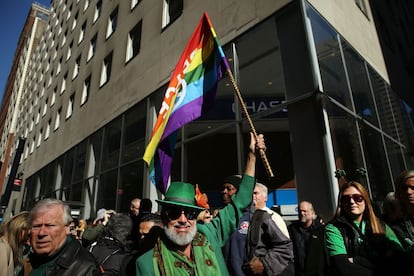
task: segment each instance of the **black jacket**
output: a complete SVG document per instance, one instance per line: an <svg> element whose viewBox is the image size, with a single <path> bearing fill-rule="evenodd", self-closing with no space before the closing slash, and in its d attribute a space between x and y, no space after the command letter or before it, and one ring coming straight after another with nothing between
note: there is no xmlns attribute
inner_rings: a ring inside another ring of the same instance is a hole
<svg viewBox="0 0 414 276"><path fill-rule="evenodd" d="M51 258L43 258L33 254L29 257L34 271L42 265L46 263L50 262L50 266L46 269L45 275L48 276L57 275L61 276L86 275L100 275L100 271L93 255L88 252L78 241L70 237L67 237L67 240L60 251L56 254L58 255Z"/></svg>
<svg viewBox="0 0 414 276"><path fill-rule="evenodd" d="M412 265L414 259L407 254L393 242L387 238L385 234L374 234L368 224L364 234L361 231L355 224L343 217L339 217L333 219L330 223L337 227L342 235L347 252L347 255L341 255L331 256L329 259L331 271L331 275L403 275L413 275L414 271ZM352 258L353 262L351 265L348 258Z"/></svg>
<svg viewBox="0 0 414 276"><path fill-rule="evenodd" d="M282 229L287 228L283 219L275 212L267 208L265 210L257 209L253 214L247 237L247 257L249 261L254 257L258 257L264 266L264 270L263 275L294 275L293 258L294 260L292 240L283 233ZM249 267L245 267L245 274L250 275Z"/></svg>
<svg viewBox="0 0 414 276"><path fill-rule="evenodd" d="M132 259L132 253L130 252L123 246L118 242L112 238L106 236L91 245L88 249L93 255L100 266L102 275L123 275L127 272L127 275L132 275L132 272L125 271L127 263Z"/></svg>
<svg viewBox="0 0 414 276"><path fill-rule="evenodd" d="M295 273L297 276L306 275L326 275L327 268L324 239L324 225L318 220L313 220L312 225L308 228L303 228L301 221L296 221L289 225L288 228L293 244L294 253Z"/></svg>

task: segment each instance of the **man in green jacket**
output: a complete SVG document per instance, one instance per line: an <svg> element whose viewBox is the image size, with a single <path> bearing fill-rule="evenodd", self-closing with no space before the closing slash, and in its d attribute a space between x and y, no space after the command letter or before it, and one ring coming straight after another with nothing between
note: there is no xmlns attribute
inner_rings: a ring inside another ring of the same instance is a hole
<svg viewBox="0 0 414 276"><path fill-rule="evenodd" d="M172 182L168 189L164 200L156 200L162 207L161 214L164 227L164 232L157 241L154 248L139 257L136 262L137 276L142 275L148 276L153 275L229 275L224 259L221 248L234 229L244 210L252 200L252 194L255 183L256 148L266 150L263 135L255 137L252 133L245 170L239 190L232 198L233 203L220 210L219 214L208 224L196 224L197 214L204 208L198 207L195 198L195 190L192 184L181 182Z"/></svg>

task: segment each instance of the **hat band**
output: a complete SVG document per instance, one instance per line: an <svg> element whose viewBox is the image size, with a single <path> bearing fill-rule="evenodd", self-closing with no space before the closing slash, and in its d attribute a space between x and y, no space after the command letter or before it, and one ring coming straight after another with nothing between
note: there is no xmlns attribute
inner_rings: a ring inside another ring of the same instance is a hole
<svg viewBox="0 0 414 276"><path fill-rule="evenodd" d="M184 203L193 204L193 205L195 204L195 200L192 200L179 197L169 197L164 200L171 201L175 201Z"/></svg>

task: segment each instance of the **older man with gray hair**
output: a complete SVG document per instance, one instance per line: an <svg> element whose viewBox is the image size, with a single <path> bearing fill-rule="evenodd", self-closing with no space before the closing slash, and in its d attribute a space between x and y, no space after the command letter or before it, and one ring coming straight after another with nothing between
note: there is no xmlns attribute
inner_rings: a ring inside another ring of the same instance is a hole
<svg viewBox="0 0 414 276"><path fill-rule="evenodd" d="M253 214L247 237L247 257L248 261L243 266L246 275L294 275L293 252L292 242L290 238L286 224L282 217L277 213L267 207L266 205L268 197L268 188L264 185L260 183L256 183L253 193L253 205L256 209Z"/></svg>
<svg viewBox="0 0 414 276"><path fill-rule="evenodd" d="M71 275L100 275L99 269L94 257L85 249L81 245L78 241L71 237L69 227L72 218L70 212L70 207L61 200L47 198L39 201L30 212L29 218L29 222L31 226L31 244L34 252L29 257L33 269L29 275L58 275L62 276Z"/></svg>
<svg viewBox="0 0 414 276"><path fill-rule="evenodd" d="M317 215L311 202L307 201L301 201L298 206L298 220L289 225L288 229L293 243L295 262L295 272L296 276L313 275L315 276L320 275L326 275L327 269L324 241L324 223Z"/></svg>

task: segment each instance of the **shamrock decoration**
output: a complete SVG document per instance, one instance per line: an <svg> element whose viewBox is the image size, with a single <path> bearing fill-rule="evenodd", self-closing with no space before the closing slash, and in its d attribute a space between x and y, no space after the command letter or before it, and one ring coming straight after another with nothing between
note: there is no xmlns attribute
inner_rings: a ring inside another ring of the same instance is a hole
<svg viewBox="0 0 414 276"><path fill-rule="evenodd" d="M362 177L365 177L367 174L367 172L365 168L358 168L357 170L356 168L356 173Z"/></svg>
<svg viewBox="0 0 414 276"><path fill-rule="evenodd" d="M343 178L347 175L346 174L345 170L341 169L337 169L335 172L335 177L339 179L339 178Z"/></svg>

